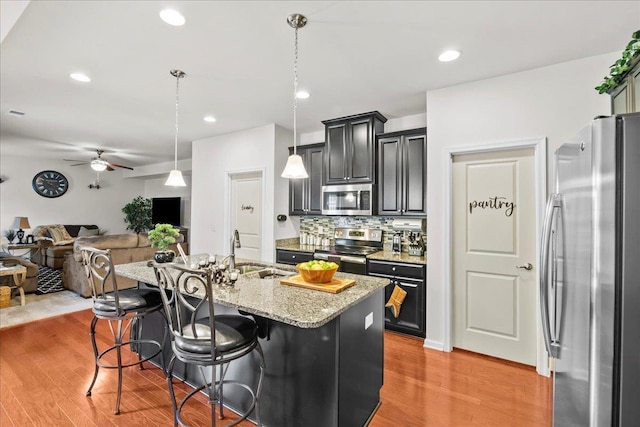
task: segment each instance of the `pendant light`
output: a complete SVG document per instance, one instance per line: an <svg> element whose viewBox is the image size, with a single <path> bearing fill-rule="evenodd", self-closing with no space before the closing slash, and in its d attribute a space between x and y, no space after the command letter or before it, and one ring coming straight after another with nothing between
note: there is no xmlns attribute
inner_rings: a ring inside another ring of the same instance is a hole
<svg viewBox="0 0 640 427"><path fill-rule="evenodd" d="M182 173L177 166L177 156L178 134L178 118L179 96L179 80L187 75L183 71L177 70L171 70L170 74L176 77L176 101L175 124L175 134L174 157L175 161L174 165L174 169L170 172L169 176L164 185L168 186L181 187L185 187L186 184L183 178Z"/></svg>
<svg viewBox="0 0 640 427"><path fill-rule="evenodd" d="M293 135L294 141L293 150L293 154L289 156L285 167L281 175L283 178L296 179L308 177L301 156L297 155L296 149L297 131L297 118L296 114L297 108L297 91L298 81L297 72L298 50L298 29L304 27L308 21L303 15L297 14L292 14L287 19L288 24L295 30L294 70L293 110Z"/></svg>

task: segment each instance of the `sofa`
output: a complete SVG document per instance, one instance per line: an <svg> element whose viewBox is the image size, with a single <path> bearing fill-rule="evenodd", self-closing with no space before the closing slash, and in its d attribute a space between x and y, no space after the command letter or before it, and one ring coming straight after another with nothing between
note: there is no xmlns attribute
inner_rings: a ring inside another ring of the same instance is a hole
<svg viewBox="0 0 640 427"><path fill-rule="evenodd" d="M18 264L25 266L27 270L26 274L26 278L23 284L23 289L25 293L33 293L37 290L39 266L38 265L23 258L6 254L0 254L0 259L4 264L6 266L12 266ZM13 284L13 276L4 276L0 278L0 285Z"/></svg>
<svg viewBox="0 0 640 427"><path fill-rule="evenodd" d="M75 240L72 253L67 254L63 264L62 283L64 287L84 297L91 297L91 291L82 261L81 248L87 246L103 250L110 249L114 265L148 260L152 260L157 249L152 247L146 233L132 234L105 235L101 236L79 237ZM119 289L125 289L137 286L137 282L131 279L118 276L117 280ZM176 243L169 246L170 249L177 253L177 242L181 245L186 254L188 254L188 244L183 242L185 238L181 235L176 238Z"/></svg>
<svg viewBox="0 0 640 427"><path fill-rule="evenodd" d="M31 259L40 265L49 267L53 269L59 269L63 268L65 254L73 251L73 243L77 237L94 236L100 233L98 225L57 225L43 225L36 227L33 234L35 239L40 242L41 248Z"/></svg>

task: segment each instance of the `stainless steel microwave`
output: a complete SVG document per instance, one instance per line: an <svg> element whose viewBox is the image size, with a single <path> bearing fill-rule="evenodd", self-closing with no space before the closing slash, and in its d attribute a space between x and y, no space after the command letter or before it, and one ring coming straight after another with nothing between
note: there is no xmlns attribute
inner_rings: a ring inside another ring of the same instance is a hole
<svg viewBox="0 0 640 427"><path fill-rule="evenodd" d="M375 214L375 200L376 202L375 187L373 184L352 184L348 185L331 185L322 187L322 215L364 216Z"/></svg>

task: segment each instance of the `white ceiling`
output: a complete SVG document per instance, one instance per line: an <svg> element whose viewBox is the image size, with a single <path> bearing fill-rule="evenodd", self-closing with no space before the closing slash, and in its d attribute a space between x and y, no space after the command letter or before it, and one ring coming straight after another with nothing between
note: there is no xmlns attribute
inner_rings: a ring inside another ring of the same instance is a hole
<svg viewBox="0 0 640 427"><path fill-rule="evenodd" d="M321 2L267 1L31 1L1 43L0 69L2 154L65 158L91 158L95 149L103 148L107 159L133 166L173 161L175 79L168 71L177 67L188 74L180 83L180 121L179 158L190 158L191 141L272 123L292 129L293 31L285 21L290 13L303 13L310 21L299 33L299 85L312 93L310 99L299 101L298 128L303 133L322 130L321 120L376 110L390 118L425 112L425 91L595 55L622 51L640 24L640 1L331 1ZM183 27L172 27L159 20L158 12L169 5L183 13L187 22ZM453 63L439 63L436 56L446 48L460 48L464 55ZM85 85L69 79L69 73L80 70L89 74L94 81ZM216 116L216 124L201 120L206 113ZM10 109L27 113L22 118L6 114Z"/></svg>

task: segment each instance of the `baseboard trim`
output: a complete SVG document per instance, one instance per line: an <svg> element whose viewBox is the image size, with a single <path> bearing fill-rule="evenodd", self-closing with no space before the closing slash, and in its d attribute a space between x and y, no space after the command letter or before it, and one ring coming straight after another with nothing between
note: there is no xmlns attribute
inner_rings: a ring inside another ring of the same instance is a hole
<svg viewBox="0 0 640 427"><path fill-rule="evenodd" d="M425 339L424 342L424 347L445 352L444 345L442 342Z"/></svg>

